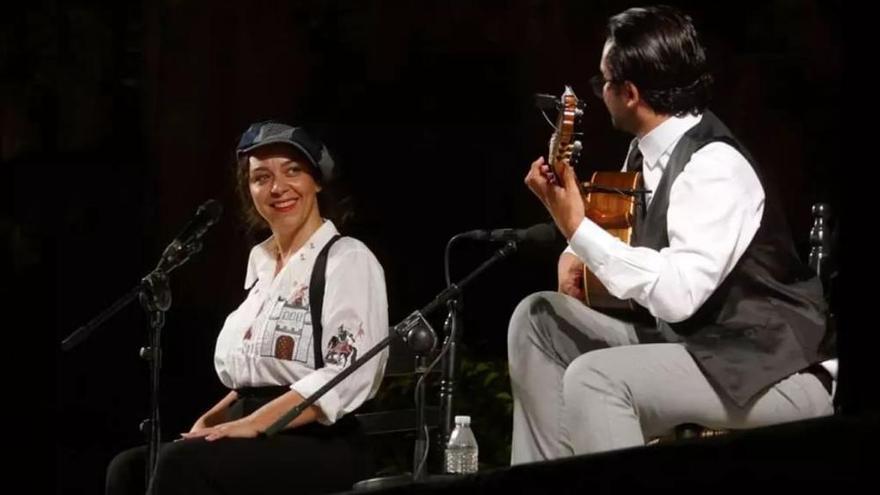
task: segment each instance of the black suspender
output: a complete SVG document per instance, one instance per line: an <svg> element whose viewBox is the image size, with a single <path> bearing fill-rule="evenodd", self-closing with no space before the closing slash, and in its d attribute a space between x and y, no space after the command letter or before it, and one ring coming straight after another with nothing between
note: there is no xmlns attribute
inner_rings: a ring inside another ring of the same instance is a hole
<svg viewBox="0 0 880 495"><path fill-rule="evenodd" d="M314 355L315 369L323 368L324 364L322 353L322 321L321 323L325 284L326 266L330 247L343 236L337 234L327 242L316 258L311 276L309 291L309 296L314 347Z"/></svg>

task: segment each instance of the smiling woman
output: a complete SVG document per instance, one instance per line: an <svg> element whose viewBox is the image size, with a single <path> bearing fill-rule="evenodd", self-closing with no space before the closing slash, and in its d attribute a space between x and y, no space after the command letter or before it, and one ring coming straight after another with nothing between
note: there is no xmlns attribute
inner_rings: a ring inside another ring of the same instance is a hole
<svg viewBox="0 0 880 495"><path fill-rule="evenodd" d="M229 392L198 419L179 440L162 446L147 489L148 493L277 493L278 487L295 484L301 494L343 490L372 474L372 465L360 427L350 414L377 392L383 373L388 351L364 365L288 424L281 434L262 439L254 438L340 372L358 355L388 336L388 315L384 273L374 255L362 242L339 234L334 223L323 217L318 197L334 175L334 164L325 146L300 128L272 121L253 124L242 136L237 151L238 185L248 221L254 227L268 227L272 235L251 250L245 282L248 297L228 316L215 344L214 362L217 375ZM107 493L143 493L144 447L128 450L115 458L108 469Z"/></svg>
<svg viewBox="0 0 880 495"><path fill-rule="evenodd" d="M315 177L319 175L304 154L284 143L275 143L255 150L245 159L248 177L248 188L252 206L272 231L278 256L277 271L289 259L290 255L301 247L312 233L320 227L322 220L317 201L317 194L322 189Z"/></svg>

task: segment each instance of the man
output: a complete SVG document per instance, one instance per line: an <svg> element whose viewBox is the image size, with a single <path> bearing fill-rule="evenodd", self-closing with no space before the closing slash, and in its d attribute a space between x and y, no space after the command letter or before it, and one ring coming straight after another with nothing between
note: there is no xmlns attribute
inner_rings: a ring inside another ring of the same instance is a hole
<svg viewBox="0 0 880 495"><path fill-rule="evenodd" d="M570 244L559 260L559 292L534 293L521 302L510 319L508 343L514 406L512 464L640 445L684 422L716 428L745 428L832 414L830 376L817 363L828 357L818 350L826 332L821 284L799 260L778 201L766 184L756 162L717 117L706 109L712 77L707 73L705 53L689 17L669 7L632 8L611 18L600 64L601 75L592 80L616 128L635 136L626 160L625 170L641 171L650 194L631 246L619 241L585 217L583 200L572 168L567 165L557 178L541 157L532 164L525 183L543 203ZM616 298L630 299L650 315L651 325L614 318L591 309L582 302L581 275L584 263Z"/></svg>

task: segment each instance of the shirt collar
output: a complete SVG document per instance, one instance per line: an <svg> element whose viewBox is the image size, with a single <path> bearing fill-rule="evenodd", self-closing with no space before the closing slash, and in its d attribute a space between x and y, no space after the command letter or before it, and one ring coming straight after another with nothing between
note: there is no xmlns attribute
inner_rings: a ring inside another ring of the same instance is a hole
<svg viewBox="0 0 880 495"><path fill-rule="evenodd" d="M645 167L653 168L658 162L661 156L666 152L671 152L672 148L685 133L695 125L700 122L702 115L696 115L688 114L682 117L671 117L666 120L649 132L638 141L638 147L643 156Z"/></svg>
<svg viewBox="0 0 880 495"><path fill-rule="evenodd" d="M245 283L246 290L253 286L260 279L271 279L274 275L277 249L273 235L266 239L252 248L248 261ZM330 239L339 233L332 220L325 219L320 227L310 237L300 249L289 258L288 262L300 254L309 251L319 252Z"/></svg>

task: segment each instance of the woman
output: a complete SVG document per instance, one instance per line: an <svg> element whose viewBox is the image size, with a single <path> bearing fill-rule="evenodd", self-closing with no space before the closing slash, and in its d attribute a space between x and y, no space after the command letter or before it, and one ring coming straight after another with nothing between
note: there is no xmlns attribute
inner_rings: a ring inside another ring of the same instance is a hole
<svg viewBox="0 0 880 495"><path fill-rule="evenodd" d="M243 303L228 316L216 342L215 365L220 380L231 391L197 420L180 440L162 446L149 493L277 493L280 488L306 494L349 489L355 481L371 476L371 465L359 427L352 416L346 416L375 394L383 374L387 351L378 355L335 387L271 438L257 436L388 334L387 301L383 270L371 251L357 239L341 237L332 221L322 218L319 197L333 175L334 164L325 147L302 129L277 122L254 123L242 136L238 148L237 181L249 223L267 226L273 235L250 250L245 283L248 294ZM145 447L121 453L108 468L107 493L143 493Z"/></svg>

